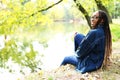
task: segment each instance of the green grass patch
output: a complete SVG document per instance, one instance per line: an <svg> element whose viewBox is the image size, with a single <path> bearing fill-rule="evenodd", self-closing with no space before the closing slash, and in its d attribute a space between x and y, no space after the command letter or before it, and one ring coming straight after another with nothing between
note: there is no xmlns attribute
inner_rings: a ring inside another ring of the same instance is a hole
<svg viewBox="0 0 120 80"><path fill-rule="evenodd" d="M118 41L120 38L120 24L116 24L112 23L114 24L110 24L111 28L112 38L113 42L116 41Z"/></svg>

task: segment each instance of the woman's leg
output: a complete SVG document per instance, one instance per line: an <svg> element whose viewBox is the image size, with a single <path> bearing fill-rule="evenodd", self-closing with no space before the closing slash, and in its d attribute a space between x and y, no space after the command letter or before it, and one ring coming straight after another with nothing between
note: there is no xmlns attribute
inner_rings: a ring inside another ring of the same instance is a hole
<svg viewBox="0 0 120 80"><path fill-rule="evenodd" d="M85 36L82 34L76 33L74 39L74 43L75 51L76 51L79 45Z"/></svg>
<svg viewBox="0 0 120 80"><path fill-rule="evenodd" d="M76 56L74 54L73 56L69 56L65 57L62 63L60 64L62 65L71 64L75 66L79 65L78 64L78 60Z"/></svg>

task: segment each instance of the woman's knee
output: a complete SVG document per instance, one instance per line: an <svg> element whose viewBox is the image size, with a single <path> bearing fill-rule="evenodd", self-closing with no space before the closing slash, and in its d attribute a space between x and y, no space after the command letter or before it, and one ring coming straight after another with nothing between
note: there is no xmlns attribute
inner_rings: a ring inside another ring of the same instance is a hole
<svg viewBox="0 0 120 80"><path fill-rule="evenodd" d="M80 43L85 36L83 34L77 33L76 35L75 33L74 40L78 42L79 41Z"/></svg>
<svg viewBox="0 0 120 80"><path fill-rule="evenodd" d="M76 66L76 65L78 62L77 57L73 55L74 56L66 56L63 61L62 64L62 65L71 64Z"/></svg>

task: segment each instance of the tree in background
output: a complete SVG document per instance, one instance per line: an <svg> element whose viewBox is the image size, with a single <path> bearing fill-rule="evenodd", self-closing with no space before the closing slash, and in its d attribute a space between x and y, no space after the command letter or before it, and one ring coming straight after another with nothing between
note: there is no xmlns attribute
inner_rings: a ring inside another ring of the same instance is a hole
<svg viewBox="0 0 120 80"><path fill-rule="evenodd" d="M97 6L99 10L101 10L105 11L108 17L109 22L112 23L112 17L110 16L108 11L106 7L103 5L101 0L95 0Z"/></svg>
<svg viewBox="0 0 120 80"><path fill-rule="evenodd" d="M50 20L48 15L44 14L46 12L43 12L49 9L55 5L61 2L62 0L53 4L48 5L48 2L44 0L34 0L36 1L30 0L1 0L0 3L0 35L5 37L4 38L3 43L4 47L0 49L0 67L4 68L8 68L10 67L6 64L8 60L12 60L13 62L17 63L22 67L27 67L31 69L31 72L34 72L36 68L37 68L41 67L37 65L41 64L41 60L40 62L41 57L39 55L40 59L39 60L36 60L36 56L38 55L38 52L35 51L33 47L32 42L34 39L31 34L30 36L26 35L27 32L29 31L29 32L33 30L35 30L35 28L39 29L40 32L42 32L46 30L46 29L44 26L45 24L49 22L50 24ZM22 37L19 41L18 37ZM36 32L34 31L34 35ZM41 34L40 34L40 35L44 36ZM23 33L24 35L21 34ZM10 36L10 40L9 38ZM16 35L18 36L15 36Z"/></svg>
<svg viewBox="0 0 120 80"><path fill-rule="evenodd" d="M75 3L78 8L85 17L87 21L87 22L91 29L90 22L90 18L88 10L87 10L81 5L80 1L76 0L74 0ZM103 5L101 0L95 0L97 6L99 10L102 10L106 12L108 16L109 22L112 23L112 18L111 18L107 9L104 5ZM87 4L86 7L88 7ZM84 3L84 2L83 1L83 3ZM91 5L92 5L92 4L91 3ZM94 8L93 7L93 9L94 9Z"/></svg>
<svg viewBox="0 0 120 80"><path fill-rule="evenodd" d="M37 66L39 61L35 61L35 56L36 58L37 53L33 48L31 41L35 39L32 37L31 37L32 35L25 37L21 36L24 38L21 40L19 40L11 35L15 34L14 35L16 34L19 38L23 32L24 36L26 32L29 31L34 31L34 35L36 33L35 29L36 27L38 31L42 33L48 32L46 26L46 24L50 24L51 21L49 13L47 15L47 11L60 3L64 1L65 0L59 0L54 3L49 3L49 1L47 0L1 0L0 3L0 34L3 35L4 35L5 47L1 49L0 50L0 67L5 67L6 64L5 64L10 58L21 65L22 66L28 66L31 70L33 72ZM90 16L89 16L92 11L96 10L97 6L99 10L100 9L103 9L107 11L109 10L108 15L109 13L110 12L113 16L113 14L117 16L116 17L119 15L119 6L118 8L119 3L117 3L116 2L115 7L112 7L112 10L110 10L110 7L107 6L112 5L108 3L110 2L108 1L100 0L93 0L89 1L87 0L81 3L82 0L73 0L78 9L84 16L87 21L87 22L90 27ZM89 3L87 2L91 2L91 6L84 4L84 2ZM46 40L42 39L45 37L41 34L38 34L42 36L41 41L43 42ZM115 8L118 12L114 12L114 10L113 8ZM11 40L8 40L8 37L11 36ZM29 47L30 50L28 51L25 50ZM24 51L19 51L18 48L19 48ZM29 44L27 41L28 39L30 42ZM19 42L23 44L21 46L19 43ZM111 0L112 3L114 0ZM104 5L107 3L107 4L109 5ZM55 15L55 11L53 14ZM97 2L95 3L94 1L95 1ZM75 16L74 14L73 18ZM22 31L25 30L24 32ZM60 13L59 15L61 15ZM116 0L117 1L119 0ZM107 10L106 8L107 7ZM19 32L21 33L18 33ZM25 42L22 42L23 41Z"/></svg>
<svg viewBox="0 0 120 80"><path fill-rule="evenodd" d="M78 0L74 0L74 1L76 4L76 5L78 8L82 13L85 17L87 21L87 22L91 29L90 21L90 17L86 9L78 2L76 1Z"/></svg>

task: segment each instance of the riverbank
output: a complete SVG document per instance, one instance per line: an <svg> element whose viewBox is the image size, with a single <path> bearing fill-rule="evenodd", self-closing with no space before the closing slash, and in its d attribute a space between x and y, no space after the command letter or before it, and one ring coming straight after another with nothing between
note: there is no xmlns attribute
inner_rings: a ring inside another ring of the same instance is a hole
<svg viewBox="0 0 120 80"><path fill-rule="evenodd" d="M82 74L78 72L76 72L74 67L71 65L62 66L55 69L49 70L41 70L35 73L32 73L24 77L26 78L23 80L119 80L120 78L120 61L119 57L120 59L119 47L118 48L117 45L119 46L120 43L119 41L117 42L113 42L113 52L111 60L113 61L111 63L107 70L100 69L100 70L89 73Z"/></svg>

